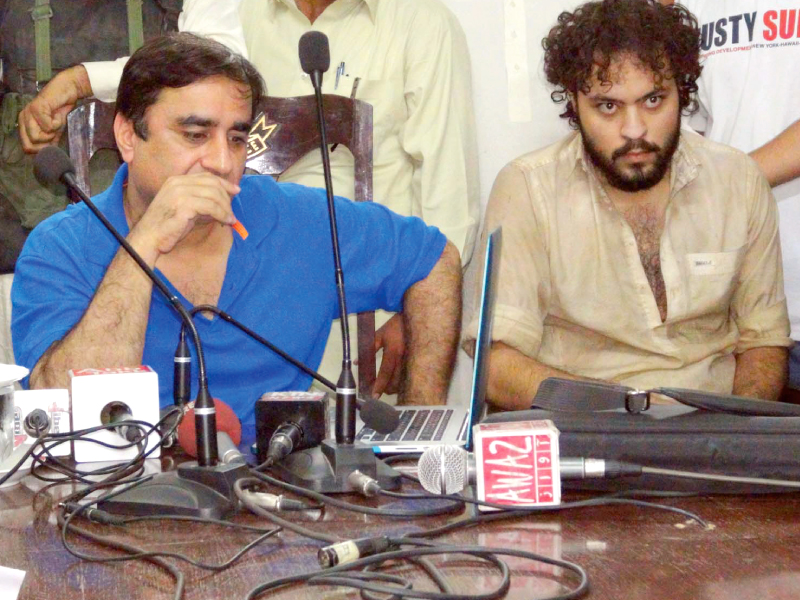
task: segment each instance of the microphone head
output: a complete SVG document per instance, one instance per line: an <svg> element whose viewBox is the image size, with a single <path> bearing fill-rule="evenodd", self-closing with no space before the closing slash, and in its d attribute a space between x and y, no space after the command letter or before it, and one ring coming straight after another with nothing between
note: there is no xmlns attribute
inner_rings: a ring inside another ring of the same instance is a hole
<svg viewBox="0 0 800 600"><path fill-rule="evenodd" d="M33 165L34 174L38 182L44 186L48 186L60 182L68 174L74 175L75 169L71 160L65 152L60 148L56 146L47 146L39 151L34 158Z"/></svg>
<svg viewBox="0 0 800 600"><path fill-rule="evenodd" d="M231 407L218 399L214 399L214 404L216 408L216 424L218 432L223 432L228 434L237 447L241 440L241 423ZM197 441L195 423L194 403L190 403L177 430L178 443L185 452L193 457L197 458Z"/></svg>
<svg viewBox="0 0 800 600"><path fill-rule="evenodd" d="M469 468L468 463L469 455L463 448L456 446L436 446L424 451L418 462L418 475L420 483L424 489L431 493L438 494L454 494L463 490L469 484Z"/></svg>
<svg viewBox="0 0 800 600"><path fill-rule="evenodd" d="M329 68L330 64L330 57L328 39L326 35L318 31L309 31L301 36L299 43L299 56L302 70L309 75L316 71L324 74Z"/></svg>
<svg viewBox="0 0 800 600"><path fill-rule="evenodd" d="M379 433L384 434L392 433L399 426L399 413L394 407L374 399L371 399L359 404L360 416L365 425Z"/></svg>

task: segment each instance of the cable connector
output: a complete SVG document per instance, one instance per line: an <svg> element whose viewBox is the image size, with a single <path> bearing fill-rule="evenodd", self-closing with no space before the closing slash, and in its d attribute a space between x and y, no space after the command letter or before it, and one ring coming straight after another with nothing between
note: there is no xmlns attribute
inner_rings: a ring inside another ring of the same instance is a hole
<svg viewBox="0 0 800 600"><path fill-rule="evenodd" d="M79 504L75 502L68 502L60 504L64 509L65 514L72 514L80 510L80 515L93 522L109 525L125 525L125 518L118 516L102 510L90 507L83 507Z"/></svg>
<svg viewBox="0 0 800 600"><path fill-rule="evenodd" d="M359 493L367 497L372 497L377 495L381 490L380 484L374 479L355 469L348 477L348 482Z"/></svg>
<svg viewBox="0 0 800 600"><path fill-rule="evenodd" d="M276 429L269 442L267 453L267 458L271 458L275 463L279 462L284 458L289 455L300 442L303 434L299 426L290 422L285 422Z"/></svg>
<svg viewBox="0 0 800 600"><path fill-rule="evenodd" d="M636 464L612 460L607 460L605 466L606 478L633 477L642 476L642 466Z"/></svg>
<svg viewBox="0 0 800 600"><path fill-rule="evenodd" d="M318 552L318 557L319 563L322 568L328 568L353 562L361 558L371 556L375 554L387 551L392 545L388 537L382 536L381 537L363 538L342 542L321 548Z"/></svg>
<svg viewBox="0 0 800 600"><path fill-rule="evenodd" d="M254 503L268 510L286 511L309 510L313 508L300 501L288 498L282 495L277 495L265 492L257 492L249 491L248 493L251 497Z"/></svg>

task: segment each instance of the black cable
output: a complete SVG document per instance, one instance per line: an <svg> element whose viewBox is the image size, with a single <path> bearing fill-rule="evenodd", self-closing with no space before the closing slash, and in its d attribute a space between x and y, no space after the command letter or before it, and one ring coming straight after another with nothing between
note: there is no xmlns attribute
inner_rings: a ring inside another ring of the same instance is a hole
<svg viewBox="0 0 800 600"><path fill-rule="evenodd" d="M133 554L139 553L140 549L136 547L120 542L103 538L75 525L67 525L65 518L61 511L57 511L57 521L59 525L65 528L69 526L69 530L85 538L105 546ZM165 560L157 556L151 556L144 559L167 571L175 580L175 591L173 595L174 600L179 600L183 597L183 593L185 584L185 577L182 571ZM64 543L64 535L62 530L62 543ZM71 553L69 548L66 550Z"/></svg>
<svg viewBox="0 0 800 600"><path fill-rule="evenodd" d="M388 552L368 557L343 565L320 571L276 579L256 587L247 594L247 600L252 600L263 593L288 585L298 583L334 582L340 585L403 597L423 598L431 600L493 600L506 594L510 584L510 574L506 564L493 556L495 554L512 556L542 562L564 568L577 574L580 579L578 585L567 593L552 597L548 600L567 600L580 597L588 591L588 577L584 569L572 562L547 557L521 550L502 548L489 548L477 546L430 545L419 540L401 539L397 542L406 544L425 545L413 549ZM361 578L332 577L333 574L391 561L428 556L438 554L464 554L492 562L501 572L501 585L489 593L472 595L431 592L393 588L357 581Z"/></svg>
<svg viewBox="0 0 800 600"><path fill-rule="evenodd" d="M281 481L265 473L254 471L250 471L253 476L272 485L283 488L298 495L311 498L319 502L352 512L389 517L416 517L437 516L450 513L462 506L464 500L456 496L437 496L432 499L450 501L446 506L420 510L388 509L382 509L358 505L335 498L310 490Z"/></svg>
<svg viewBox="0 0 800 600"><path fill-rule="evenodd" d="M243 324L227 313L216 306L208 304L204 304L193 307L188 313L193 316L198 312L207 311L212 312L227 322L235 326L248 336L257 341L303 372L309 375L330 389L335 392L337 386L331 381L321 375L279 348L257 333Z"/></svg>

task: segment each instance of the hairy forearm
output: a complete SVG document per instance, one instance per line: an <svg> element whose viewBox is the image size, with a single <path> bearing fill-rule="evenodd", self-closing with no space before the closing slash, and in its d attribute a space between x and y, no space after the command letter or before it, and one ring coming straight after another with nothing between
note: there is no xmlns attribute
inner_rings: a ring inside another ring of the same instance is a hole
<svg viewBox="0 0 800 600"><path fill-rule="evenodd" d="M577 376L548 366L501 342L494 342L492 346L490 355L489 376L487 395L488 401L498 407L508 410L521 410L530 408L541 383L548 377L553 377L589 381L590 379Z"/></svg>
<svg viewBox="0 0 800 600"><path fill-rule="evenodd" d="M733 394L741 396L766 400L777 400L786 382L788 374L788 349L780 347L761 347L748 350L736 356L736 367L733 386Z"/></svg>
<svg viewBox="0 0 800 600"><path fill-rule="evenodd" d="M439 260L427 277L410 288L405 294L403 316L405 329L408 334L408 350L407 369L400 403L419 404L439 404L445 402L450 380L452 375L460 332L461 314L461 266L458 252L449 241Z"/></svg>
<svg viewBox="0 0 800 600"><path fill-rule="evenodd" d="M800 120L792 124L772 140L750 153L752 158L757 162L759 167L773 187L789 181L800 176Z"/></svg>
<svg viewBox="0 0 800 600"><path fill-rule="evenodd" d="M63 339L54 343L39 360L31 373L30 388L65 388L69 386L68 370L80 368L98 368L118 366L136 366L141 364L149 309L152 284L139 267L121 248L110 265L88 308L80 320Z"/></svg>

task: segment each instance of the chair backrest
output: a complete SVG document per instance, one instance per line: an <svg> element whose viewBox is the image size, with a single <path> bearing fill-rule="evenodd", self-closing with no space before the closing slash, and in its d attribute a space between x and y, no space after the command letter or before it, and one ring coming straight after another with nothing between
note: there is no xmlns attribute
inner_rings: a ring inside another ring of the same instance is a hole
<svg viewBox="0 0 800 600"><path fill-rule="evenodd" d="M261 174L277 177L303 156L319 149L320 139L315 98L311 96L288 98L264 97L260 104L257 117L249 135L247 167ZM354 158L354 201L372 201L372 106L365 102L335 95L322 95L326 124L327 143L347 146ZM67 117L69 153L75 165L77 181L86 193L91 195L89 180L89 160L99 149L116 149L113 132L114 104L91 100L76 107ZM369 397L376 378L376 365L374 349L375 331L374 312L358 314L358 395Z"/></svg>
<svg viewBox="0 0 800 600"><path fill-rule="evenodd" d="M117 149L114 136L113 125L115 107L114 103L106 103L95 100L91 100L78 106L69 113L67 120L68 147L70 156L75 166L77 180L84 192L91 196L89 180L89 161L99 149Z"/></svg>

